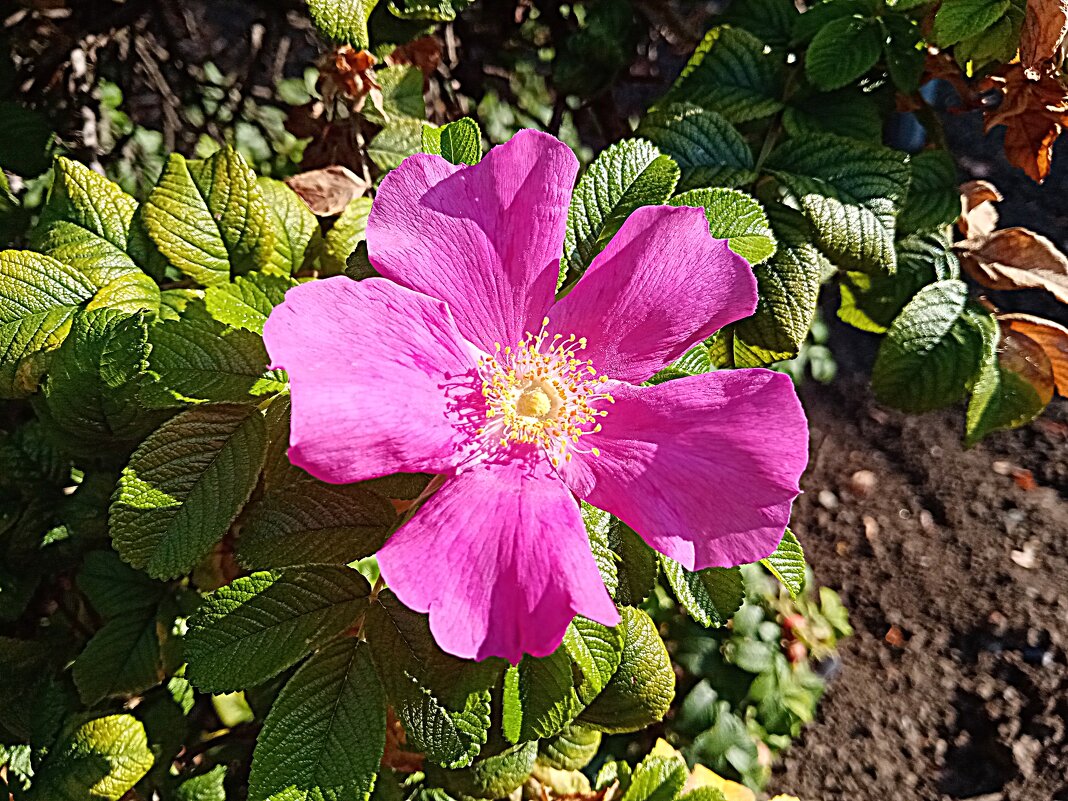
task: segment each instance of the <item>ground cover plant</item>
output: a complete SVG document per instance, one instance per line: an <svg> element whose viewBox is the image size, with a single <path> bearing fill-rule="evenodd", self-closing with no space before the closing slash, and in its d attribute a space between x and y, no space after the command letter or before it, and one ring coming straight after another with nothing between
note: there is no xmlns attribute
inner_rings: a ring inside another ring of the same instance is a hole
<svg viewBox="0 0 1068 801"><path fill-rule="evenodd" d="M126 116L118 83L96 83L114 154L136 140L143 158L87 167L21 78L35 61L14 41L1 90L6 108L4 236L14 247L0 253L0 626L2 777L12 798L304 799L540 796L705 801L752 796L768 779L770 761L813 716L836 639L851 632L835 593L805 585L804 551L787 524L807 455L807 427L791 381L823 364L816 305L882 338L871 381L879 399L913 413L967 401L966 442L1033 420L1065 383L1068 329L1034 313L997 311L1004 291L1037 288L1064 303L1068 261L1049 240L1024 228L997 229L992 184L958 185L929 89L953 85L959 104L987 104L1011 160L1042 181L1061 125L1064 7L918 2L736 0L708 29L676 79L629 120L606 100L655 26L649 3L522 4L498 53L534 48L502 93L461 76L461 60L442 57L469 16L473 30L498 18L477 4L317 1L290 8L330 43L311 69L279 81L269 102L220 72L175 110L207 126L185 155L173 152L181 125L159 138ZM593 110L597 136L582 137L582 120Z"/></svg>

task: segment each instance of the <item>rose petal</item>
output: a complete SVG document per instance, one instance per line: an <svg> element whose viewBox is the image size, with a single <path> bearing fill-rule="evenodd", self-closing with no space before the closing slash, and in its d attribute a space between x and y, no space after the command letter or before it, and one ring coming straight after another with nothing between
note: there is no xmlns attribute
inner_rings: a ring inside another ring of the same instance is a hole
<svg viewBox="0 0 1068 801"><path fill-rule="evenodd" d="M712 239L701 208L642 207L632 213L603 252L598 255L576 287L549 311L551 331L567 336L572 333L588 338L583 357L591 360L598 371L618 380L641 383L685 353L692 346L725 325L752 314L757 304L756 280L747 262L729 250L726 241Z"/></svg>
<svg viewBox="0 0 1068 801"><path fill-rule="evenodd" d="M559 647L568 624L577 613L611 627L619 622L618 613L603 584L593 558L577 504L567 487L542 464L532 470L524 461L502 463L484 463L449 480L406 525L397 532L377 555L383 578L406 606L430 614L430 628L441 648L459 657L480 659L497 655L517 664L524 653L545 657Z"/></svg>
<svg viewBox="0 0 1068 801"><path fill-rule="evenodd" d="M377 277L359 282L342 276L305 283L288 291L284 303L273 310L264 327L264 338L274 366L289 372L292 400L290 460L324 481L347 483L400 472L447 472L460 462L470 434L460 410L459 396L481 389L481 381L476 381L470 346L462 340L445 304Z"/></svg>
<svg viewBox="0 0 1068 801"><path fill-rule="evenodd" d="M788 375L765 370L736 370L699 375L642 388L611 381L606 385L616 401L602 420L603 431L580 438L580 448L597 448L600 455L578 454L564 468L565 478L581 498L619 517L656 549L690 569L744 564L770 555L782 537L808 456L808 424Z"/></svg>
<svg viewBox="0 0 1068 801"><path fill-rule="evenodd" d="M517 343L528 329L536 332L553 298L564 236L569 199L578 164L571 150L550 135L523 130L505 144L493 149L477 166L457 167L436 156L414 155L383 179L368 222L367 237L370 260L381 275L448 303L463 336L491 353L497 341L504 345Z"/></svg>

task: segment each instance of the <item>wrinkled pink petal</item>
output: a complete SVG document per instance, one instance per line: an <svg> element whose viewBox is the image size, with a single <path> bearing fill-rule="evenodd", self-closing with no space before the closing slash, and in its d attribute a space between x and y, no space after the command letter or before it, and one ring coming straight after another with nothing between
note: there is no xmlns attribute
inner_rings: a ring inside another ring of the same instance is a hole
<svg viewBox="0 0 1068 801"><path fill-rule="evenodd" d="M578 454L565 469L565 478L580 497L626 522L651 546L691 570L748 563L768 556L776 547L788 523L792 501L799 492L798 483L808 461L807 420L788 375L755 369L704 374L642 388L612 381L607 385L616 401L602 422L603 431L580 438L583 448L598 447L600 455Z"/></svg>
<svg viewBox="0 0 1068 801"><path fill-rule="evenodd" d="M460 401L482 385L473 378L474 365L470 347L461 338L445 304L378 277L358 282L342 276L306 283L289 290L282 305L274 309L265 326L264 339L274 366L289 373L292 401L290 461L323 480L340 484L401 472L446 472L456 465L469 438L468 426L462 416Z"/></svg>
<svg viewBox="0 0 1068 801"><path fill-rule="evenodd" d="M448 303L462 335L489 353L497 341L504 345L517 343L527 330L537 331L554 295L571 191L579 165L572 151L553 137L534 131L521 131L507 143L493 149L477 166L457 167L434 155L412 155L382 181L367 225L368 257L381 275Z"/></svg>
<svg viewBox="0 0 1068 801"><path fill-rule="evenodd" d="M449 480L377 555L384 579L405 605L419 612L429 612L433 637L444 650L460 657L479 659L497 655L517 664L524 653L545 657L558 648L569 622L578 614L613 627L620 619L598 573L576 501L564 484L539 461L535 466L517 460L502 464L484 463Z"/></svg>
<svg viewBox="0 0 1068 801"><path fill-rule="evenodd" d="M587 337L588 345L582 356L592 360L597 371L616 379L640 384L723 326L753 313L757 300L756 282L748 263L730 250L725 241L712 239L703 210L694 208L657 206L640 208L632 213L606 248L596 258L572 291L550 310L550 330L566 336L572 333Z"/></svg>

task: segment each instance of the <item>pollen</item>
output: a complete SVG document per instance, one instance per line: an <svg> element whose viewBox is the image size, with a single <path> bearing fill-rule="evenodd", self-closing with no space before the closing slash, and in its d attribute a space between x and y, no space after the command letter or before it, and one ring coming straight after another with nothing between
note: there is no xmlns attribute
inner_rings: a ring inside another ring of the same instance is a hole
<svg viewBox="0 0 1068 801"><path fill-rule="evenodd" d="M506 447L511 443L528 443L541 446L554 464L570 461L574 452L599 455L597 448L583 449L581 437L601 430L599 419L608 415L602 406L615 400L603 389L607 377L599 375L589 359L580 359L578 354L586 348L586 338L556 334L550 338L546 331L548 321L546 317L538 334L528 332L520 342L510 345L495 344L494 353L480 358L479 370L483 383L482 394L486 401L486 421L478 432L486 435L486 440Z"/></svg>

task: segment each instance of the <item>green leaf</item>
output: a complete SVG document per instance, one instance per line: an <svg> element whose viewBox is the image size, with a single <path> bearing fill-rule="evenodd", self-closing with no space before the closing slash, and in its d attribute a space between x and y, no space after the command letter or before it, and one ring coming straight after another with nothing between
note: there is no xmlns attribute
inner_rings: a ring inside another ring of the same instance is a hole
<svg viewBox="0 0 1068 801"><path fill-rule="evenodd" d="M372 204L371 198L359 197L351 200L325 237L325 251L323 257L323 274L333 275L344 272L347 258L366 237L366 227Z"/></svg>
<svg viewBox="0 0 1068 801"><path fill-rule="evenodd" d="M667 757L650 754L635 768L628 789L622 797L622 801L673 801L687 780L688 774L687 765L681 756Z"/></svg>
<svg viewBox="0 0 1068 801"><path fill-rule="evenodd" d="M249 781L249 801L367 801L374 786L385 745L386 701L381 684L372 667L368 645L354 638L341 639L308 660L287 683L272 706L256 743Z"/></svg>
<svg viewBox="0 0 1068 801"><path fill-rule="evenodd" d="M1009 0L943 0L935 15L933 31L934 42L942 47L948 47L968 38L976 36L991 27L1008 12L1011 4Z"/></svg>
<svg viewBox="0 0 1068 801"><path fill-rule="evenodd" d="M576 278L587 268L597 254L603 250L631 212L642 206L663 204L671 196L679 177L679 168L669 157L662 155L656 147L639 139L630 139L614 144L602 152L581 177L573 195L568 215L563 258L560 269L560 284L566 283L566 277Z"/></svg>
<svg viewBox="0 0 1068 801"><path fill-rule="evenodd" d="M208 313L211 317L224 325L246 330L262 335L264 324L274 307L282 303L286 292L297 283L290 278L257 271L245 276L239 276L231 283L214 285L207 289L204 296L205 305Z"/></svg>
<svg viewBox="0 0 1068 801"><path fill-rule="evenodd" d="M797 198L803 210L813 224L820 249L837 264L860 272L893 273L896 266L894 246L895 220L898 205L905 195L909 178L906 155L897 151L830 135L820 135L786 141L770 157L768 167Z"/></svg>
<svg viewBox="0 0 1068 801"><path fill-rule="evenodd" d="M174 795L174 801L226 801L226 792L224 784L227 772L227 765L217 765L205 773L185 779L176 789Z"/></svg>
<svg viewBox="0 0 1068 801"><path fill-rule="evenodd" d="M148 771L154 763L142 723L128 713L97 718L84 723L64 738L63 742L51 753L41 768L39 781L35 781L31 798L35 801L119 801Z"/></svg>
<svg viewBox="0 0 1068 801"><path fill-rule="evenodd" d="M367 22L379 0L307 0L308 9L314 23L319 31L324 37L338 42L351 44L357 49L367 49L370 45Z"/></svg>
<svg viewBox="0 0 1068 801"><path fill-rule="evenodd" d="M441 786L451 793L452 797L464 799L471 798L498 799L507 797L528 779L535 766L538 749L537 741L528 741L512 747L492 756L481 758L467 768L456 770L447 770L429 766L427 770L427 783L434 787Z"/></svg>
<svg viewBox="0 0 1068 801"><path fill-rule="evenodd" d="M131 613L109 621L95 633L73 664L72 675L83 703L91 706L104 698L136 695L161 682L165 678L156 610L151 608L137 613Z"/></svg>
<svg viewBox="0 0 1068 801"><path fill-rule="evenodd" d="M602 739L603 733L577 725L570 725L554 737L542 740L538 745L538 762L558 770L579 770L587 766L596 755Z"/></svg>
<svg viewBox="0 0 1068 801"><path fill-rule="evenodd" d="M883 334L908 301L924 286L940 280L960 278L959 263L944 235L930 234L916 234L896 242L898 269L893 276L873 276L852 272L846 273L840 286L841 302L838 315L841 320L862 330Z"/></svg>
<svg viewBox="0 0 1068 801"><path fill-rule="evenodd" d="M481 131L476 121L468 116L439 127L434 127L426 123L422 130L422 148L423 152L441 156L450 163L458 165L463 164L472 165L478 163L482 156L482 146ZM420 100L422 103L422 80L420 75Z"/></svg>
<svg viewBox="0 0 1068 801"><path fill-rule="evenodd" d="M664 574L676 598L689 615L698 623L706 628L724 626L741 605L745 595L741 573L738 568L710 568L696 572L687 570L678 563L661 554L660 560Z"/></svg>
<svg viewBox="0 0 1068 801"><path fill-rule="evenodd" d="M953 53L957 62L972 72L980 69L993 62L1010 62L1018 51L1025 14L1025 3L1021 0L1012 0L1006 13L992 25L983 31L961 41L954 46Z"/></svg>
<svg viewBox="0 0 1068 801"><path fill-rule="evenodd" d="M283 182L261 176L257 181L257 186L264 199L269 210L268 220L274 233L274 244L270 256L270 265L286 276L299 271L304 264L311 244L320 233L318 220L301 198ZM251 273L253 277L264 273Z"/></svg>
<svg viewBox="0 0 1068 801"><path fill-rule="evenodd" d="M171 155L162 176L145 204L144 217L147 231L159 250L176 269L204 286L228 282L232 276L260 269L271 262L275 241L268 205L257 183L256 174L236 151L226 145L207 160L189 162L179 154Z"/></svg>
<svg viewBox="0 0 1068 801"><path fill-rule="evenodd" d="M131 316L113 309L98 309L91 311L79 311L74 316L70 333L53 358L44 390L44 413L50 428L67 450L93 458L102 450L130 448L160 422L159 416L147 413L137 399L148 356L148 330L142 315Z"/></svg>
<svg viewBox="0 0 1068 801"><path fill-rule="evenodd" d="M160 321L149 330L149 337L152 347L148 363L156 381L141 392L144 404L157 408L169 408L187 403L218 402L253 403L285 389L286 379L283 371L267 371L269 357L261 337L249 330L230 327L206 317L188 315L176 320Z"/></svg>
<svg viewBox="0 0 1068 801"><path fill-rule="evenodd" d="M645 612L631 607L623 607L620 627L624 633L625 639L620 665L604 689L577 718L578 723L608 733L623 733L637 730L661 720L668 710L674 695L675 677L668 654L653 622Z"/></svg>
<svg viewBox="0 0 1068 801"><path fill-rule="evenodd" d="M396 524L397 517L391 502L361 485L333 485L311 480L303 480L279 488L269 493L246 513L238 545L238 560L247 567L258 569L280 568L303 564L348 564L373 554L383 545Z"/></svg>
<svg viewBox="0 0 1068 801"><path fill-rule="evenodd" d="M129 235L131 225L138 203L108 179L81 164L62 157L56 159L52 186L37 225L31 235L31 242L34 248L76 269L98 286L102 286L124 274L142 272L130 253Z"/></svg>
<svg viewBox="0 0 1068 801"><path fill-rule="evenodd" d="M368 155L379 169L386 171L396 168L407 157L421 151L424 122L416 119L400 119L392 122L373 138L367 150Z"/></svg>
<svg viewBox="0 0 1068 801"><path fill-rule="evenodd" d="M962 212L956 172L956 166L952 156L945 150L927 150L910 158L911 179L907 195L898 220L898 232L915 232L936 230L952 224Z"/></svg>
<svg viewBox="0 0 1068 801"><path fill-rule="evenodd" d="M625 637L622 627L618 626L610 628L582 617L576 617L568 627L563 643L568 655L582 674L576 690L579 698L584 704L590 703L604 688L620 664Z"/></svg>
<svg viewBox="0 0 1068 801"><path fill-rule="evenodd" d="M560 647L552 654L543 658L525 657L518 666L509 669L509 673L515 672L514 680L506 680L503 704L503 713L505 721L505 736L513 743L526 742L556 735L571 722L582 706L575 691L575 678L567 649Z"/></svg>
<svg viewBox="0 0 1068 801"><path fill-rule="evenodd" d="M711 28L700 44L666 99L670 101L685 101L718 112L732 122L739 123L772 115L782 108L782 67L764 53L764 44L746 30L725 26Z"/></svg>
<svg viewBox="0 0 1068 801"><path fill-rule="evenodd" d="M774 254L777 246L775 236L769 225L767 216L757 200L743 192L734 189L717 188L692 190L671 198L670 205L700 207L704 209L712 237L719 239L727 239L730 249L753 265L763 263Z"/></svg>
<svg viewBox="0 0 1068 801"><path fill-rule="evenodd" d="M959 280L945 280L928 285L918 292L892 323L880 348L872 373L872 386L879 400L907 412L918 413L948 406L963 398L981 367L984 342L979 331L966 315L968 286Z"/></svg>
<svg viewBox="0 0 1068 801"><path fill-rule="evenodd" d="M970 447L995 430L1015 428L1027 424L1040 415L1053 396L1054 376L1050 361L1043 348L1032 340L1011 331L1001 332L992 313L974 307L970 319L983 336L982 366L968 405L965 444Z"/></svg>
<svg viewBox="0 0 1068 801"><path fill-rule="evenodd" d="M371 122L384 127L396 120L415 119L423 122L427 114L423 91L424 77L422 70L415 66L402 64L384 67L375 71L374 75L379 87L368 94L363 114Z"/></svg>
<svg viewBox="0 0 1068 801"><path fill-rule="evenodd" d="M454 769L470 765L487 739L491 723L490 713L491 691L503 671L503 662L493 659L478 663L453 657L442 652L432 638L426 617L404 607L391 592L385 591L372 605L365 623L365 631L371 646L375 664L397 716L404 726L410 746L441 766Z"/></svg>
<svg viewBox="0 0 1068 801"><path fill-rule="evenodd" d="M801 544L791 530L787 528L784 533L783 537L776 549L769 557L761 560L761 564L767 569L786 587L792 598L796 598L804 587L806 562Z"/></svg>
<svg viewBox="0 0 1068 801"><path fill-rule="evenodd" d="M122 475L108 516L115 548L125 561L157 578L170 579L185 573L224 536L256 485L266 455L266 437L263 416L257 408L229 405L210 405L193 408L167 421L136 449Z"/></svg>
<svg viewBox="0 0 1068 801"><path fill-rule="evenodd" d="M89 280L73 269L47 256L27 251L8 250L0 252L0 397L24 397L35 390L45 366L44 354L58 347L69 332L74 312L92 297L96 288Z"/></svg>
<svg viewBox="0 0 1068 801"><path fill-rule="evenodd" d="M99 614L107 618L154 609L162 598L167 586L124 563L113 550L97 550L87 554L77 579L78 586Z"/></svg>
<svg viewBox="0 0 1068 801"><path fill-rule="evenodd" d="M748 183L755 178L753 154L742 135L719 113L684 103L672 103L654 110L643 119L636 133L647 139L675 161L681 171L680 189L721 185L732 186Z"/></svg>
<svg viewBox="0 0 1068 801"><path fill-rule="evenodd" d="M759 40L772 47L784 48L791 43L793 36L793 28L799 15L798 7L791 0L746 0L746 2L732 3L723 16L724 21L731 25L748 31L756 36Z"/></svg>
<svg viewBox="0 0 1068 801"><path fill-rule="evenodd" d="M805 66L808 77L816 86L824 90L838 89L857 80L874 67L881 54L883 41L882 29L878 20L855 16L850 16L835 20L822 27L812 40L806 53Z"/></svg>
<svg viewBox="0 0 1068 801"><path fill-rule="evenodd" d="M811 135L832 134L877 145L883 142L884 111L876 96L853 86L839 90L825 93L802 92L791 99L791 103L784 111L782 119L784 129L791 138L800 139Z"/></svg>
<svg viewBox="0 0 1068 801"><path fill-rule="evenodd" d="M185 645L185 657L188 663L187 679L200 689L211 692L230 692L259 685L294 664L310 652L352 626L361 612L367 610L370 586L360 573L344 566L311 565L283 570L257 572L238 579L210 594L190 620Z"/></svg>
<svg viewBox="0 0 1068 801"><path fill-rule="evenodd" d="M657 554L634 531L618 520L613 520L608 541L617 561L618 586L614 597L620 604L637 605L643 602L653 590L658 572Z"/></svg>
<svg viewBox="0 0 1068 801"><path fill-rule="evenodd" d="M592 506L583 501L581 505L581 513L590 542L591 549L601 577L611 596L615 599L619 586L619 579L617 563L618 558L610 545L610 532L613 518L609 513Z"/></svg>
<svg viewBox="0 0 1068 801"><path fill-rule="evenodd" d="M882 19L888 33L888 37L884 44L885 62L891 78L898 90L906 94L911 94L917 91L924 72L926 59L926 50L919 24L902 14L887 14Z"/></svg>

